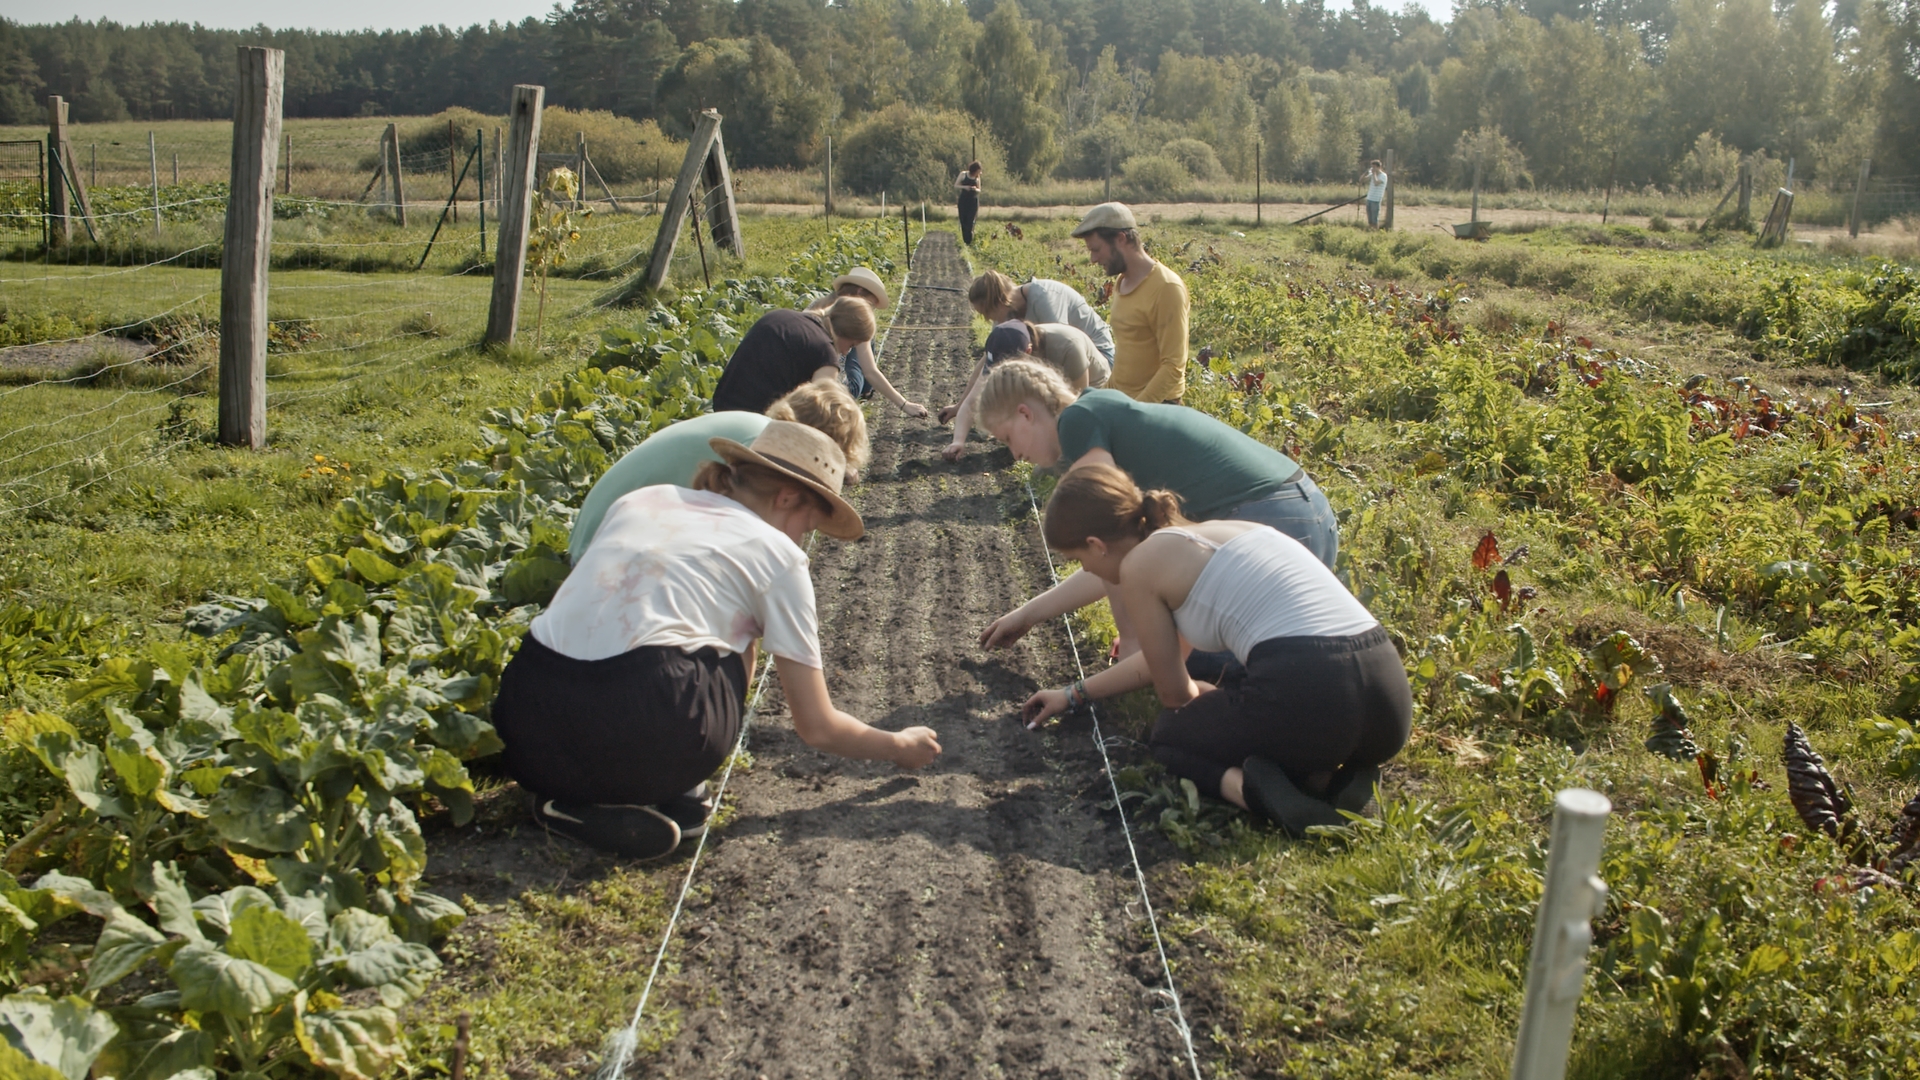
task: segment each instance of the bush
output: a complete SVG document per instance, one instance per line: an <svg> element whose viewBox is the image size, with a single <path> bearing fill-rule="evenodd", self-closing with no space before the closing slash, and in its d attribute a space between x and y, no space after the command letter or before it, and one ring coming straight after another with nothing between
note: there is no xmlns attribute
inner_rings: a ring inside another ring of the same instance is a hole
<svg viewBox="0 0 1920 1080"><path fill-rule="evenodd" d="M1195 181L1218 181L1226 178L1226 172L1212 146L1201 140L1193 138L1180 138L1167 143L1162 152L1180 163Z"/></svg>
<svg viewBox="0 0 1920 1080"><path fill-rule="evenodd" d="M666 136L653 120L637 121L602 110L575 110L554 106L543 109L540 150L544 153L572 153L577 149L579 135L586 134L589 158L601 177L611 184L675 175L686 152L686 143ZM454 106L401 133L401 153L409 171L444 171L449 127L452 123L458 163L464 163L466 153L474 144L476 130L490 133L496 128L505 134L508 119ZM364 170L378 166L378 154L369 154L360 163ZM487 166L492 168L491 148L489 144Z"/></svg>
<svg viewBox="0 0 1920 1080"><path fill-rule="evenodd" d="M1179 160L1168 154L1142 154L1128 159L1123 167L1125 186L1132 196L1138 198L1167 198L1189 186L1192 179L1186 168Z"/></svg>
<svg viewBox="0 0 1920 1080"><path fill-rule="evenodd" d="M1456 188L1472 186L1476 165L1480 166L1482 191L1502 192L1521 187L1531 187L1533 183L1523 152L1496 127L1483 128L1461 134L1449 159L1450 179Z"/></svg>
<svg viewBox="0 0 1920 1080"><path fill-rule="evenodd" d="M959 113L917 111L904 104L896 104L866 116L840 144L836 156L837 179L855 192L874 196L883 191L903 200L945 201L952 193L953 180L972 158L967 118ZM983 171L989 184L1006 173L997 148L990 139L982 141L980 149Z"/></svg>

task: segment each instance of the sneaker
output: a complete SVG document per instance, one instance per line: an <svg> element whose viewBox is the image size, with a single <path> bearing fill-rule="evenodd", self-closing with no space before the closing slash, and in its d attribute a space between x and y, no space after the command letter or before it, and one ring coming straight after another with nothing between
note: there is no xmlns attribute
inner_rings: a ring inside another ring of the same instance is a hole
<svg viewBox="0 0 1920 1080"><path fill-rule="evenodd" d="M1359 815L1373 802L1375 791L1382 774L1380 766L1375 765L1349 770L1344 768L1336 772L1329 787L1328 796L1337 809Z"/></svg>
<svg viewBox="0 0 1920 1080"><path fill-rule="evenodd" d="M1243 794L1249 807L1281 826L1284 831L1297 838L1305 835L1307 828L1317 825L1338 826L1346 822L1332 803L1313 797L1301 791L1278 765L1258 756L1247 758L1243 765Z"/></svg>
<svg viewBox="0 0 1920 1080"><path fill-rule="evenodd" d="M573 803L534 796L534 817L544 828L597 849L635 859L648 860L666 857L674 852L681 840L681 832L674 819L649 806Z"/></svg>
<svg viewBox="0 0 1920 1080"><path fill-rule="evenodd" d="M696 840L705 834L715 805L709 794L707 784L703 782L684 794L665 801L656 807L660 812L673 819L679 828L681 841Z"/></svg>

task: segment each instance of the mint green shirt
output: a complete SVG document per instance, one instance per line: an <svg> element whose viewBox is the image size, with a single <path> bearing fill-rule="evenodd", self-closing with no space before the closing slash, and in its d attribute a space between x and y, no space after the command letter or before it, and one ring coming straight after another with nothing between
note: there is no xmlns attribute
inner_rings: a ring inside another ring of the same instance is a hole
<svg viewBox="0 0 1920 1080"><path fill-rule="evenodd" d="M709 439L724 438L750 445L771 420L760 413L732 411L711 413L676 422L654 433L622 457L594 484L576 516L569 543L571 561L577 566L608 511L621 497L640 488L663 484L688 486L697 468L705 462L722 460L711 450Z"/></svg>

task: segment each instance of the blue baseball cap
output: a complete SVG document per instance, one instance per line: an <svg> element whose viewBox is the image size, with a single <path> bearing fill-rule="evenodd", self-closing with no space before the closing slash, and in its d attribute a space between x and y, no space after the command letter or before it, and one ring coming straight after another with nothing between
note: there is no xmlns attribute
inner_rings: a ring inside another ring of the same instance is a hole
<svg viewBox="0 0 1920 1080"><path fill-rule="evenodd" d="M1027 353L1032 344L1031 337L1024 322L1019 320L1010 320L996 325L989 333L985 346L989 365L1005 359Z"/></svg>

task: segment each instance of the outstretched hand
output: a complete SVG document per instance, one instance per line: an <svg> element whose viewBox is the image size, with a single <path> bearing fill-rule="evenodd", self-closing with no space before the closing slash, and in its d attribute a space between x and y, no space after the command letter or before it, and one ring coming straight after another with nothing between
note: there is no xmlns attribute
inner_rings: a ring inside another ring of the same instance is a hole
<svg viewBox="0 0 1920 1080"><path fill-rule="evenodd" d="M939 423L951 423L958 414L960 406L957 404L950 404L942 407L939 411L938 416Z"/></svg>
<svg viewBox="0 0 1920 1080"><path fill-rule="evenodd" d="M949 462L956 462L966 453L966 446L964 442L955 442L942 449L942 457Z"/></svg>
<svg viewBox="0 0 1920 1080"><path fill-rule="evenodd" d="M923 405L912 402L907 402L902 405L902 410L907 417L914 418L926 418L929 414L929 410Z"/></svg>
<svg viewBox="0 0 1920 1080"><path fill-rule="evenodd" d="M1008 647L1015 643L1031 629L1031 625L1021 614L1020 610L1016 610L998 618L981 633L979 640L981 647L989 650Z"/></svg>
<svg viewBox="0 0 1920 1080"><path fill-rule="evenodd" d="M897 766L906 769L917 769L929 763L943 751L932 729L922 726L915 726L904 729L896 734L898 748L892 759Z"/></svg>
<svg viewBox="0 0 1920 1080"><path fill-rule="evenodd" d="M1046 721L1067 711L1068 703L1066 692L1061 690L1041 690L1032 695L1022 706L1022 720L1030 730L1036 730Z"/></svg>

